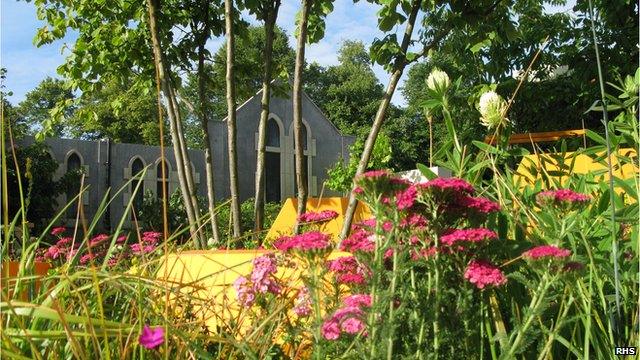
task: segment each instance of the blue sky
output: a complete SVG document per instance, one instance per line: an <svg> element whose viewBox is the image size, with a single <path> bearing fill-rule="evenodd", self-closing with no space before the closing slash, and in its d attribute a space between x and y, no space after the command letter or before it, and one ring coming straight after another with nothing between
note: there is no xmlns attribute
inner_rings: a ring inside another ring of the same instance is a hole
<svg viewBox="0 0 640 360"><path fill-rule="evenodd" d="M33 38L37 29L44 24L37 19L35 5L23 1L7 0L0 0L0 19L1 29L0 62L7 70L6 88L14 93L9 99L14 105L23 100L26 93L36 87L38 83L48 76L57 77L56 68L62 64L67 53L63 49L64 45L72 46L75 40L74 34L68 34L65 39L39 48L33 45ZM369 46L376 36L381 38L382 34L377 28L376 7L364 1L355 4L346 0L334 1L335 9L328 17L326 26L328 30L323 40L316 44L308 45L306 53L307 61L327 66L337 64L337 51L343 40L350 39L359 39ZM284 0L278 16L278 24L287 31L290 37L290 44L295 46L295 40L293 36L295 16L299 6L299 1ZM374 70L385 86L389 75L379 66L375 66ZM224 38L210 40L208 46L213 52L222 45ZM397 104L403 104L402 96L397 92L392 101Z"/></svg>

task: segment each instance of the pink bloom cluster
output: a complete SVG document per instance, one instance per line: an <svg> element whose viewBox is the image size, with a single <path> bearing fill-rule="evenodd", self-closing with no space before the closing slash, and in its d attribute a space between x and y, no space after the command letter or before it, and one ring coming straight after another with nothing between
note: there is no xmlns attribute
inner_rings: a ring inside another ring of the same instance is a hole
<svg viewBox="0 0 640 360"><path fill-rule="evenodd" d="M522 256L527 259L534 260L554 258L557 259L562 259L567 257L571 255L571 251L567 249L560 248L556 246L552 245L544 245L535 247L523 253Z"/></svg>
<svg viewBox="0 0 640 360"><path fill-rule="evenodd" d="M364 295L358 294L347 297L344 301L345 306L339 309L328 319L322 325L321 330L323 337L328 340L337 340L342 333L353 335L362 333L365 337L367 334L364 327L366 327L364 319L365 315L363 308L371 306L371 300L369 295Z"/></svg>
<svg viewBox="0 0 640 360"><path fill-rule="evenodd" d="M462 196L457 201L457 206L473 211L480 214L488 214L494 212L500 211L500 206L496 203L488 199L480 197Z"/></svg>
<svg viewBox="0 0 640 360"><path fill-rule="evenodd" d="M312 311L311 306L312 304L310 296L309 291L306 287L302 287L299 291L295 301L293 311L297 316L302 317L306 317L310 315Z"/></svg>
<svg viewBox="0 0 640 360"><path fill-rule="evenodd" d="M278 241L274 243L275 248L283 252L296 251L300 251L304 252L311 251L327 250L331 247L330 239L328 235L318 231L312 231L290 237L281 237Z"/></svg>
<svg viewBox="0 0 640 360"><path fill-rule="evenodd" d="M536 197L537 202L541 205L554 204L554 205L569 204L571 205L576 204L582 204L586 203L590 201L590 197L584 194L575 192L569 189L561 189L557 190L551 190L540 192Z"/></svg>
<svg viewBox="0 0 640 360"><path fill-rule="evenodd" d="M142 233L141 242L135 243L130 245L131 251L136 255L140 255L150 253L154 251L157 247L160 239L163 233L150 231Z"/></svg>
<svg viewBox="0 0 640 360"><path fill-rule="evenodd" d="M414 204L416 200L418 193L416 186L412 184L408 186L405 190L399 192L396 197L396 205L399 210L405 210L411 208Z"/></svg>
<svg viewBox="0 0 640 360"><path fill-rule="evenodd" d="M366 281L366 277L369 275L370 271L353 256L344 256L346 257L341 257L328 261L328 270L334 272L337 282L341 284L356 285L363 285Z"/></svg>
<svg viewBox="0 0 640 360"><path fill-rule="evenodd" d="M256 299L256 294L266 294L264 293L280 294L281 288L274 276L277 271L277 266L276 261L273 255L264 255L254 259L252 272L250 276L250 280L243 276L237 278L233 285L236 291L238 300L243 306L247 307L252 306Z"/></svg>
<svg viewBox="0 0 640 360"><path fill-rule="evenodd" d="M343 240L340 246L340 250L349 252L353 253L358 252L373 252L375 248L375 243L372 238L371 233L363 229L356 229L350 236Z"/></svg>
<svg viewBox="0 0 640 360"><path fill-rule="evenodd" d="M489 229L483 228L475 228L471 229L460 229L450 230L445 233L440 239L443 245L452 246L459 242L476 243L497 238L497 234Z"/></svg>
<svg viewBox="0 0 640 360"><path fill-rule="evenodd" d="M66 231L65 227L56 227L52 229L50 233L51 235L56 236L61 234L65 232Z"/></svg>
<svg viewBox="0 0 640 360"><path fill-rule="evenodd" d="M473 194L474 190L473 186L466 181L462 179L458 178L441 178L439 177L417 185L420 189L432 189L440 191L457 195L468 194Z"/></svg>
<svg viewBox="0 0 640 360"><path fill-rule="evenodd" d="M298 217L298 221L304 223L308 223L325 222L334 219L338 216L338 212L331 210L324 210L320 212L307 212L302 214Z"/></svg>
<svg viewBox="0 0 640 360"><path fill-rule="evenodd" d="M469 264L464 274L464 278L474 285L479 289L483 289L487 286L495 286L495 287L503 285L508 281L500 269L486 261L482 260L472 260Z"/></svg>

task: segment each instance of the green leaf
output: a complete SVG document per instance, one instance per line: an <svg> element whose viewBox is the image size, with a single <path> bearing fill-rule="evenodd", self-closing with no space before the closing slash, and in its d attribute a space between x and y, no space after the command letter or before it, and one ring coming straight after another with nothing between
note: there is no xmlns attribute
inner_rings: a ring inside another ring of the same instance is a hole
<svg viewBox="0 0 640 360"><path fill-rule="evenodd" d="M430 168L423 164L419 163L417 164L416 165L417 169L428 179L430 180L434 179L438 177Z"/></svg>

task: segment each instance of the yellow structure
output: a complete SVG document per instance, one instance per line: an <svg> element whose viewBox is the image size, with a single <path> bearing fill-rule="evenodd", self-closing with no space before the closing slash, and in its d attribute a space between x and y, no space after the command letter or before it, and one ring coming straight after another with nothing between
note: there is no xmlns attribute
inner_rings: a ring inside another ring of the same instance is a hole
<svg viewBox="0 0 640 360"><path fill-rule="evenodd" d="M348 204L348 199L340 197L330 197L328 198L309 198L307 201L307 211L319 212L325 210L332 210L338 212L338 217L328 222L323 224L322 231L331 235L334 240L338 239L344 219L344 215ZM283 235L290 235L295 224L297 216L297 199L293 198L289 198L284 203L281 210L266 236L266 242L268 243ZM353 223L368 219L372 216L369 210L366 206L359 202L354 215Z"/></svg>
<svg viewBox="0 0 640 360"><path fill-rule="evenodd" d="M573 152L568 152L564 154L548 154L528 155L523 158L517 169L518 176L515 182L523 186L532 185L543 178L554 179L561 183L565 182L570 174L593 174L596 181L607 181L609 178L606 162L606 153L600 153L593 155L596 158L604 158L604 162L600 162L589 156L584 154ZM639 168L632 163L621 163L618 157L634 158L637 165L637 152L633 149L619 149L616 153L612 154L613 176L623 179L631 178L638 175Z"/></svg>
<svg viewBox="0 0 640 360"><path fill-rule="evenodd" d="M157 274L159 278L164 280L172 289L170 297L174 300L172 304L177 307L184 306L184 308L176 308L172 310L179 314L184 311L188 311L194 317L205 324L212 332L218 327L235 328L239 335L242 329L247 327L251 322L242 318L251 312L241 311L242 307L237 301L237 295L232 285L237 278L241 276L249 277L253 267L252 262L254 258L275 252L271 250L255 250L204 250L186 251L165 256ZM301 276L306 270L295 264L290 268L279 267L276 277L285 285L285 292L289 292L292 302L301 284ZM331 259L351 255L345 252L332 252L327 258Z"/></svg>

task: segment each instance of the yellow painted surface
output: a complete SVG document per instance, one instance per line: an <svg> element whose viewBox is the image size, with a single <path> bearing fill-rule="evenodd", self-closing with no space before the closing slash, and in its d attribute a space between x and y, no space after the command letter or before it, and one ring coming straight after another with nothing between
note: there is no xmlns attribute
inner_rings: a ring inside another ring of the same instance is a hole
<svg viewBox="0 0 640 360"><path fill-rule="evenodd" d="M167 255L156 275L161 279L165 279L169 286L179 293L180 299L176 294L171 295L173 310L178 313L188 310L199 322L203 322L212 332L219 326L227 326L232 322L240 324L240 328L245 328L251 323L246 317L251 312L241 311L241 306L236 300L236 292L232 285L239 276L248 276L252 269L252 259L273 252L269 250L199 250ZM290 268L279 267L276 277L285 285L285 292L290 293L292 302L301 284L300 276L305 270L297 266ZM332 252L327 259L350 255L345 252Z"/></svg>
<svg viewBox="0 0 640 360"><path fill-rule="evenodd" d="M543 175L551 178L555 178L561 182L565 182L571 173L580 174L592 173L597 181L607 181L609 178L607 167L603 163L595 161L589 156L572 152L567 152L563 160L560 154L550 154L528 155L523 158L517 169L516 183L520 182L521 186L532 185L538 181L542 181ZM623 179L631 178L638 175L638 167L631 164L625 164L621 166L616 155L627 157L638 158L635 149L620 149L616 154L612 155L613 172L613 176ZM529 171L530 167L536 167L534 172Z"/></svg>
<svg viewBox="0 0 640 360"><path fill-rule="evenodd" d="M307 201L307 211L319 212L325 210L333 210L338 213L338 217L322 225L322 231L331 235L335 241L340 233L344 219L344 215L348 204L348 199L340 197L330 197L328 198L309 198ZM267 234L266 239L267 243L272 241L283 235L290 235L295 224L297 211L297 199L290 198L285 201L279 214ZM371 214L368 208L363 204L358 202L353 222L354 223L370 218Z"/></svg>

